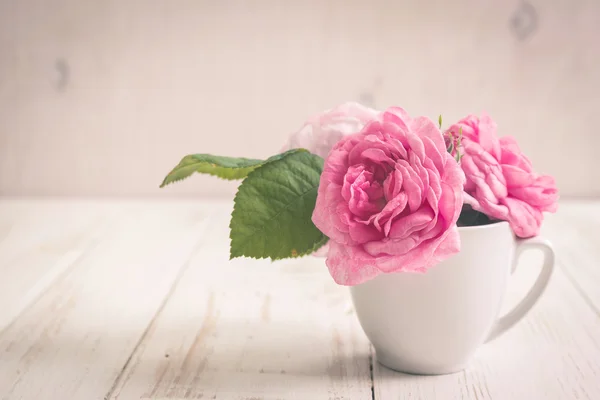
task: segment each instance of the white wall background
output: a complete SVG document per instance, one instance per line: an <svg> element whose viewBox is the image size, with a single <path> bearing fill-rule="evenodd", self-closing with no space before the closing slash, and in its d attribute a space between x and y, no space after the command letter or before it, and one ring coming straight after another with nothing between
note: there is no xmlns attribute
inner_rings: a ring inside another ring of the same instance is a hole
<svg viewBox="0 0 600 400"><path fill-rule="evenodd" d="M486 110L497 120L502 134L514 134L539 171L555 175L563 195L600 195L600 45L600 1L594 0L473 0L447 1L353 0L337 1L97 0L0 0L0 195L160 195L191 194L230 195L236 184L198 176L163 190L157 188L164 175L187 153L208 152L231 156L266 157L277 151L288 133L298 128L308 115L351 98L379 108L394 104L403 106L413 113L437 117L441 112L448 123L464 115Z"/></svg>

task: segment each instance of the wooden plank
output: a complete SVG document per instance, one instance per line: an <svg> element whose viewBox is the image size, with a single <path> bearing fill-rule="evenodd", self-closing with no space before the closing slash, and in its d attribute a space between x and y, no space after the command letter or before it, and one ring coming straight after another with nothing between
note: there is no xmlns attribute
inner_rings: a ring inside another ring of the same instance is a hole
<svg viewBox="0 0 600 400"><path fill-rule="evenodd" d="M211 230L211 237L196 254L165 307L155 320L112 393L112 399L180 399L184 398L229 399L371 399L370 358L369 346L353 314L349 314L351 304L348 289L335 285L321 260L309 258L279 263L241 259L228 262L227 218L224 214Z"/></svg>
<svg viewBox="0 0 600 400"><path fill-rule="evenodd" d="M497 339L481 347L469 368L463 372L444 376L414 376L398 373L374 363L375 398L380 400L397 399L510 399L515 400L546 399L600 399L600 319L598 314L587 304L564 274L563 265L559 265L544 295L528 315L513 328ZM510 283L505 310L517 302L531 284L541 262L540 255L526 253Z"/></svg>
<svg viewBox="0 0 600 400"><path fill-rule="evenodd" d="M106 395L112 399L163 398L287 398L371 398L368 343L351 311L348 291L332 282L321 260L304 259L279 263L245 260L228 261L226 207L202 202L133 202L83 205L79 203L0 203L0 284L12 290L7 278L17 282L26 275L4 274L5 268L43 268L49 259L69 266L49 268L61 273L33 276L33 281L22 280L24 287L43 287L12 325L0 334L0 399L58 398L95 399ZM399 374L374 364L375 398L476 399L529 399L600 398L600 317L596 311L594 225L599 212L597 206L563 205L559 214L549 218L543 232L556 244L560 266L543 298L525 320L495 341L482 347L467 372L439 377L417 377ZM507 308L521 296L536 274L537 254L527 254L509 288ZM205 216L216 209L220 213L207 228L211 235L197 247L207 224ZM82 249L77 259L68 260L72 249ZM10 305L15 297L0 293Z"/></svg>
<svg viewBox="0 0 600 400"><path fill-rule="evenodd" d="M117 223L108 230L95 247L86 252L75 265L0 335L0 397L4 399L98 399L107 394L177 278L180 271L203 236L211 208L201 203L174 203L130 202L123 205Z"/></svg>
<svg viewBox="0 0 600 400"><path fill-rule="evenodd" d="M115 204L89 201L51 201L28 199L0 199L0 272L2 276L0 283L0 333L25 309L32 303L79 259L84 252L93 246L106 228L118 210Z"/></svg>
<svg viewBox="0 0 600 400"><path fill-rule="evenodd" d="M571 282L593 308L600 314L600 201L578 201L576 202L568 202L561 204L559 212L555 215L549 216L544 228L544 234L552 238L557 252L557 256L564 268L565 273Z"/></svg>

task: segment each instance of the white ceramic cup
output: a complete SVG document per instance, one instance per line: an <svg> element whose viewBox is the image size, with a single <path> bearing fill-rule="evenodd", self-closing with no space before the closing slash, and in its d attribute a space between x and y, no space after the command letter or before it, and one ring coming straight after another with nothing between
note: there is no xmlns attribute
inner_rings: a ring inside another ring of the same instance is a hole
<svg viewBox="0 0 600 400"><path fill-rule="evenodd" d="M362 328L373 345L380 363L397 371L416 374L445 374L459 371L465 368L479 346L510 328L526 314L542 294L550 279L554 265L554 252L550 243L541 237L523 240L516 239L506 221L488 225L459 228L462 250L456 255L431 268L425 274L411 273L384 274L362 284L351 287L352 300ZM509 278L517 263L517 258L522 251L533 248L542 250L544 254L543 267L535 283L523 300L509 313L498 319Z"/></svg>

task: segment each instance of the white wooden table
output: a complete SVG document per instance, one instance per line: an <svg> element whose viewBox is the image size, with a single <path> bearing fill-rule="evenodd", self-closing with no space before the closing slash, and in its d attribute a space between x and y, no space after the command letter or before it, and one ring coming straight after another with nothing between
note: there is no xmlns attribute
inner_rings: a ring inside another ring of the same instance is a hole
<svg viewBox="0 0 600 400"><path fill-rule="evenodd" d="M524 320L500 338L482 347L468 370L449 376L423 377L400 374L379 366L353 312L347 288L334 284L322 261L310 258L274 263L250 260L228 261L228 203L193 201L142 201L1 199L0 204L0 398L5 399L352 399L498 399L503 400L600 399L600 202L562 203L558 214L548 217L543 233L555 243L559 265L544 296ZM511 284L506 307L517 301L537 272L539 259L534 253L524 259Z"/></svg>

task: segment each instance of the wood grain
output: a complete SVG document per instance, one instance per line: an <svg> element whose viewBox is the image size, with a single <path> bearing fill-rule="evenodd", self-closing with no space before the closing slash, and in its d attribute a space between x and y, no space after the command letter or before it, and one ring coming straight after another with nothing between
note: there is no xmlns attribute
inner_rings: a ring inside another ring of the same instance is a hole
<svg viewBox="0 0 600 400"><path fill-rule="evenodd" d="M177 204L168 207L158 204L146 204L139 202L124 205L119 219L94 247L81 256L78 262L0 335L0 392L4 399L98 399L106 395L134 350L188 258L203 236L207 216L202 207Z"/></svg>
<svg viewBox="0 0 600 400"><path fill-rule="evenodd" d="M354 316L347 289L334 284L321 260L309 258L276 263L244 259L228 261L227 219L232 203L197 201L53 201L15 199L0 201L0 320L6 325L0 333L0 398L5 399L184 399L371 399L456 399L599 399L600 395L600 335L596 237L600 203L562 203L559 213L548 218L543 231L556 245L559 266L545 294L527 317L498 339L482 347L468 369L464 373L435 377L412 376L396 373L372 361L371 349ZM539 269L540 254L526 252L508 288L505 311L515 304L529 287Z"/></svg>
<svg viewBox="0 0 600 400"><path fill-rule="evenodd" d="M0 204L0 271L6 278L0 280L0 332L7 326L25 309L31 304L63 274L80 259L83 254L97 243L99 237L104 233L115 217L118 210L114 204L91 201L41 201L18 199L1 199Z"/></svg>
<svg viewBox="0 0 600 400"><path fill-rule="evenodd" d="M302 259L290 262L277 262L237 260L228 263L227 220L223 217L211 231L211 241L205 243L195 255L170 299L150 328L145 340L133 357L112 395L112 399L135 399L140 398L181 399L186 398L223 399L371 399L370 352L368 343L350 310L349 292L334 284L321 260Z"/></svg>
<svg viewBox="0 0 600 400"><path fill-rule="evenodd" d="M551 237L557 250L557 256L568 278L589 304L600 316L600 209L597 202L591 201L579 201L561 204L560 212L555 215L549 216L542 232Z"/></svg>

